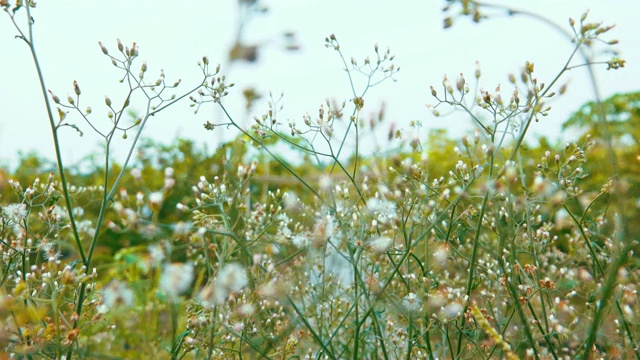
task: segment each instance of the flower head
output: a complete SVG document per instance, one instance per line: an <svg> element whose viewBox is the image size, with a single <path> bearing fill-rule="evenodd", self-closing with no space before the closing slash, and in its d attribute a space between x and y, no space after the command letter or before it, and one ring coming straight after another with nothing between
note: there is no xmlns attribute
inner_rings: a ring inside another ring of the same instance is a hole
<svg viewBox="0 0 640 360"><path fill-rule="evenodd" d="M121 306L132 306L134 298L134 293L125 283L115 280L108 285L104 288L102 293L103 305L99 310L100 312L104 313L111 309Z"/></svg>
<svg viewBox="0 0 640 360"><path fill-rule="evenodd" d="M236 292L248 285L248 277L245 269L239 263L230 263L223 267L219 272L216 280L205 287L201 292L199 296L202 303L207 306L213 306L223 304L232 292Z"/></svg>
<svg viewBox="0 0 640 360"><path fill-rule="evenodd" d="M28 215L27 211L26 204L20 204L14 203L16 204L11 204L6 206L2 208L3 216L16 225L18 223Z"/></svg>
<svg viewBox="0 0 640 360"><path fill-rule="evenodd" d="M160 281L160 289L166 293L171 299L175 299L180 295L187 291L190 287L194 277L194 270L192 264L174 263L166 264L163 270Z"/></svg>

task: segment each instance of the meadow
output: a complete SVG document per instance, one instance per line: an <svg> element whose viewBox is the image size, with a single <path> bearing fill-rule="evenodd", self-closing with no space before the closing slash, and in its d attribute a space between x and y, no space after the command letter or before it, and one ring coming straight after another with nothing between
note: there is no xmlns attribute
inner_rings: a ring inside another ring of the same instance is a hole
<svg viewBox="0 0 640 360"><path fill-rule="evenodd" d="M197 62L203 76L200 83L182 84L148 72L135 43L100 42L101 53L120 71L124 92L121 102L108 97L94 109L84 106L81 84L71 80L69 89L46 89L31 31L37 8L33 2L0 0L0 5L21 42L32 54L54 143L55 162L33 154L22 156L16 169L0 171L0 352L3 358L34 359L504 359L640 359L639 281L640 185L640 92L624 93L586 103L563 122L567 129L579 129L582 135L567 143L528 139L531 127L542 126L553 111L548 103L572 89L566 85L567 72L577 67L602 67L624 72L625 60L598 50L616 45L610 26L590 21L588 13L570 20L565 30L569 45L566 62L552 79L538 79L535 64L527 62L501 85L483 83L482 71L444 79L415 100L430 104L427 110L439 116L455 111L466 114L476 129L455 139L444 130L417 137L422 124L414 120L405 127L388 127L384 108L372 115L366 94L375 84L393 80L399 68L392 51L372 44L370 54L351 54L340 46L339 35L328 35L324 43L348 78L363 76L369 80L359 89L352 80L352 98L326 101L299 120L282 121L280 100L274 99L247 127L224 105L227 97L252 97L224 76L225 70L204 57ZM234 131L234 139L209 152L186 138L166 146L143 136L146 122L167 108L187 103L197 112L215 108L223 117L203 124L202 131ZM105 153L82 167L64 162L60 149L60 130L77 129L81 121L103 138ZM466 0L445 2L444 27L487 21L482 3ZM368 135L382 132L388 135L386 150L370 155L361 152ZM115 137L135 138L124 161L114 161L109 152ZM132 101L145 111L131 115Z"/></svg>

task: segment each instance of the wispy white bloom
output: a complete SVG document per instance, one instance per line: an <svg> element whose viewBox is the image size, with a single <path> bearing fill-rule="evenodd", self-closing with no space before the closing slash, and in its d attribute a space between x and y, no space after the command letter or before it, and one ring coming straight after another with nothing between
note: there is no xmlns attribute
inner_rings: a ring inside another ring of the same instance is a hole
<svg viewBox="0 0 640 360"><path fill-rule="evenodd" d="M220 270L218 276L217 285L227 289L231 292L236 292L248 285L248 277L246 271L240 264L236 263L230 263Z"/></svg>
<svg viewBox="0 0 640 360"><path fill-rule="evenodd" d="M158 191L150 194L149 195L149 200L152 210L156 211L160 209L161 206L164 199L164 195L162 192Z"/></svg>
<svg viewBox="0 0 640 360"><path fill-rule="evenodd" d="M284 201L285 208L288 209L292 209L299 205L299 200L295 193L291 192L286 192L283 197Z"/></svg>
<svg viewBox="0 0 640 360"><path fill-rule="evenodd" d="M111 309L122 306L132 306L134 298L134 293L125 283L115 280L105 287L102 292L103 305L99 308L99 312L104 313Z"/></svg>
<svg viewBox="0 0 640 360"><path fill-rule="evenodd" d="M165 258L165 252L161 245L157 244L153 244L148 247L149 257L150 262L152 266L159 265Z"/></svg>
<svg viewBox="0 0 640 360"><path fill-rule="evenodd" d="M77 223L77 228L79 232L81 232L85 233L91 237L95 236L95 230L92 226L92 221L90 220L82 220Z"/></svg>
<svg viewBox="0 0 640 360"><path fill-rule="evenodd" d="M457 317L460 316L463 310L463 306L458 302L453 302L448 304L444 307L441 310L443 317L448 320L452 320Z"/></svg>
<svg viewBox="0 0 640 360"><path fill-rule="evenodd" d="M434 261L440 266L444 266L446 264L449 254L449 249L448 245L444 244L439 246L438 247L433 254Z"/></svg>
<svg viewBox="0 0 640 360"><path fill-rule="evenodd" d="M247 318L251 316L255 313L255 306L251 304L245 303L239 307L237 311L240 316L244 318Z"/></svg>
<svg viewBox="0 0 640 360"><path fill-rule="evenodd" d="M304 248L308 246L310 242L310 241L309 237L305 234L297 233L299 234L294 235L291 240L294 245L298 248Z"/></svg>
<svg viewBox="0 0 640 360"><path fill-rule="evenodd" d="M13 223L18 223L24 219L27 215L26 204L20 204L14 203L3 207L3 216Z"/></svg>
<svg viewBox="0 0 640 360"><path fill-rule="evenodd" d="M136 180L141 180L142 176L142 172L141 169L137 168L133 168L131 171L131 176Z"/></svg>
<svg viewBox="0 0 640 360"><path fill-rule="evenodd" d="M391 238L385 236L381 236L373 239L370 244L373 251L377 253L383 253L387 251L390 247L392 243L393 242Z"/></svg>
<svg viewBox="0 0 640 360"><path fill-rule="evenodd" d="M376 197L374 197L367 200L366 207L368 212L372 214L377 215L377 220L381 223L386 224L391 220L397 217L397 207L395 203L391 201L387 200L382 200Z"/></svg>
<svg viewBox="0 0 640 360"><path fill-rule="evenodd" d="M326 175L325 175L321 177L319 181L319 187L323 190L327 191L330 190L333 185L333 181L331 177Z"/></svg>
<svg viewBox="0 0 640 360"><path fill-rule="evenodd" d="M166 264L163 270L160 281L160 289L168 295L171 299L175 299L180 295L187 291L190 287L194 277L194 270L192 264L184 263L172 263L170 264Z"/></svg>
<svg viewBox="0 0 640 360"><path fill-rule="evenodd" d="M411 292L404 297L402 301L402 304L405 309L410 312L417 312L420 310L422 303L421 299L414 293Z"/></svg>
<svg viewBox="0 0 640 360"><path fill-rule="evenodd" d="M188 235L188 234L192 227L192 225L189 221L189 223L180 221L181 222L176 223L173 230L175 235L182 236Z"/></svg>
<svg viewBox="0 0 640 360"><path fill-rule="evenodd" d="M205 287L200 294L200 301L207 306L213 306L223 304L232 292L236 292L247 286L249 280L245 269L239 263L230 263L221 269L215 281Z"/></svg>

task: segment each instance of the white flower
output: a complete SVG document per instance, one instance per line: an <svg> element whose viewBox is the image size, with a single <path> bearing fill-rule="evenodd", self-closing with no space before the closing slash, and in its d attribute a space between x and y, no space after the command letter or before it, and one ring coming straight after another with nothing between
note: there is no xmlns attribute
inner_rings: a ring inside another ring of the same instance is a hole
<svg viewBox="0 0 640 360"><path fill-rule="evenodd" d="M102 295L103 305L99 310L102 313L119 306L129 306L133 305L134 295L133 291L124 283L117 280L113 281L103 289Z"/></svg>
<svg viewBox="0 0 640 360"><path fill-rule="evenodd" d="M305 234L301 234L299 233L292 237L291 242L298 248L304 248L308 246L310 241L309 237Z"/></svg>
<svg viewBox="0 0 640 360"><path fill-rule="evenodd" d="M434 261L440 266L444 266L446 264L449 254L449 249L448 245L444 244L445 245L440 245L433 254Z"/></svg>
<svg viewBox="0 0 640 360"><path fill-rule="evenodd" d="M131 171L131 176L136 180L141 180L142 176L142 172L141 169L137 168L133 168Z"/></svg>
<svg viewBox="0 0 640 360"><path fill-rule="evenodd" d="M456 302L452 302L441 309L442 315L448 320L452 320L457 317L462 313L463 307L460 303Z"/></svg>
<svg viewBox="0 0 640 360"><path fill-rule="evenodd" d="M192 227L192 225L193 224L180 221L181 222L176 223L173 229L175 235L182 236L188 235L188 234Z"/></svg>
<svg viewBox="0 0 640 360"><path fill-rule="evenodd" d="M64 221L68 220L69 216L67 210L64 208L60 206L55 206L52 212L52 214L53 218L57 221Z"/></svg>
<svg viewBox="0 0 640 360"><path fill-rule="evenodd" d="M292 209L298 206L299 200L295 193L291 192L286 192L283 197L284 203L286 209Z"/></svg>
<svg viewBox="0 0 640 360"><path fill-rule="evenodd" d="M407 311L412 312L416 312L420 310L422 302L415 293L409 293L403 298L402 303L403 306Z"/></svg>
<svg viewBox="0 0 640 360"><path fill-rule="evenodd" d="M5 218L6 218L13 223L17 224L18 223L27 216L26 204L19 204L15 203L5 206L3 209L3 213Z"/></svg>
<svg viewBox="0 0 640 360"><path fill-rule="evenodd" d="M236 263L230 263L220 270L218 277L217 286L223 287L227 289L231 292L236 292L248 285L248 277L246 271L240 264Z"/></svg>
<svg viewBox="0 0 640 360"><path fill-rule="evenodd" d="M381 236L376 238L372 240L370 244L373 251L380 254L386 252L390 247L392 243L393 242L391 238L385 236Z"/></svg>
<svg viewBox="0 0 640 360"><path fill-rule="evenodd" d="M174 263L166 264L163 270L160 281L160 289L166 293L171 299L175 299L189 289L193 280L194 274L193 264Z"/></svg>
<svg viewBox="0 0 640 360"><path fill-rule="evenodd" d="M397 218L397 208L395 203L391 201L387 200L382 200L374 197L367 200L366 206L369 213L377 215L377 219L380 223L385 224L391 220Z"/></svg>
<svg viewBox="0 0 640 360"><path fill-rule="evenodd" d="M149 262L150 262L152 266L159 265L165 258L165 252L162 246L157 244L153 244L148 247L149 257Z"/></svg>
<svg viewBox="0 0 640 360"><path fill-rule="evenodd" d="M239 307L237 312L241 317L246 318L250 317L251 316L255 313L255 306L251 304L245 303Z"/></svg>
<svg viewBox="0 0 640 360"><path fill-rule="evenodd" d="M91 226L93 221L89 220L82 220L77 223L77 228L79 232L83 232L92 237L95 235L95 229Z"/></svg>
<svg viewBox="0 0 640 360"><path fill-rule="evenodd" d="M248 277L245 269L239 263L231 263L228 264L220 270L215 281L203 288L199 296L202 303L207 306L213 306L223 304L232 292L236 292L248 285Z"/></svg>
<svg viewBox="0 0 640 360"><path fill-rule="evenodd" d="M158 191L150 194L149 195L149 201L153 210L155 211L159 210L162 203L164 199L164 195L162 192Z"/></svg>
<svg viewBox="0 0 640 360"><path fill-rule="evenodd" d="M333 185L333 180L330 176L324 175L320 178L319 183L319 187L323 190L327 191L330 190Z"/></svg>

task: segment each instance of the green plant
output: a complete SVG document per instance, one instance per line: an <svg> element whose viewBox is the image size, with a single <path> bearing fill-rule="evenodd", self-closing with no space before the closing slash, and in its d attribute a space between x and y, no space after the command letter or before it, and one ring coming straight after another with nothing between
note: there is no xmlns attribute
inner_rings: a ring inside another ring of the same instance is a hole
<svg viewBox="0 0 640 360"><path fill-rule="evenodd" d="M163 73L155 83L145 81L146 64L133 71L139 49L118 42L116 57L101 45L102 52L122 71L126 92L120 107L107 97L109 127L105 130L92 120L92 110L80 108L81 88L74 82L74 95L65 102L46 89L33 42L32 2L11 4L0 2L34 57L56 147L57 171L42 182L32 170L49 171L37 156L26 157L2 193L0 281L0 347L17 357L88 358L342 358L543 358L640 357L637 290L640 279L633 219L637 217L637 170L618 164L637 156L638 144L619 142L602 114L634 113L634 102L618 98L593 103L565 124L591 124L596 131L572 143L556 145L543 140L536 146L525 142L528 130L551 112L548 103L567 89L559 84L568 69L607 63L612 70L625 64L621 59L594 60L582 49L596 45L611 28L586 21L586 14L572 24L566 63L549 82L537 78L533 63L526 62L519 76L509 76L510 89L482 90L480 68L473 77L443 78L442 87L431 87L435 115L446 107L465 112L478 130L457 140L448 138L445 131L432 132L426 140L417 135L422 123L413 120L408 128L389 131L395 147L374 157L361 155L366 132L378 130L384 109L368 122L363 113L371 88L397 73L392 52L374 47L372 56L349 61L335 35L325 38L325 45L337 53L352 89L351 99L321 103L316 115L282 123L280 99L272 99L267 109L246 129L223 104L234 86L204 59L199 63L203 81L184 93L169 95L178 84L165 85ZM205 130L235 129L239 135L210 155L184 139L170 146L139 140L146 120L185 97L196 110L213 103L224 115L224 121L204 123ZM104 164L93 163L89 174L66 170L59 152L58 133L72 115L86 122L103 137L106 151ZM518 15L524 12L470 1L447 1L445 27L465 15L484 21L487 8ZM114 135L136 131L135 140L121 166L108 157ZM126 125L126 113L135 99L147 109ZM302 155L303 162L290 161L283 148ZM365 85L358 89L354 76L364 76ZM16 15L25 14L26 24L21 26ZM579 116L600 113L587 121Z"/></svg>

